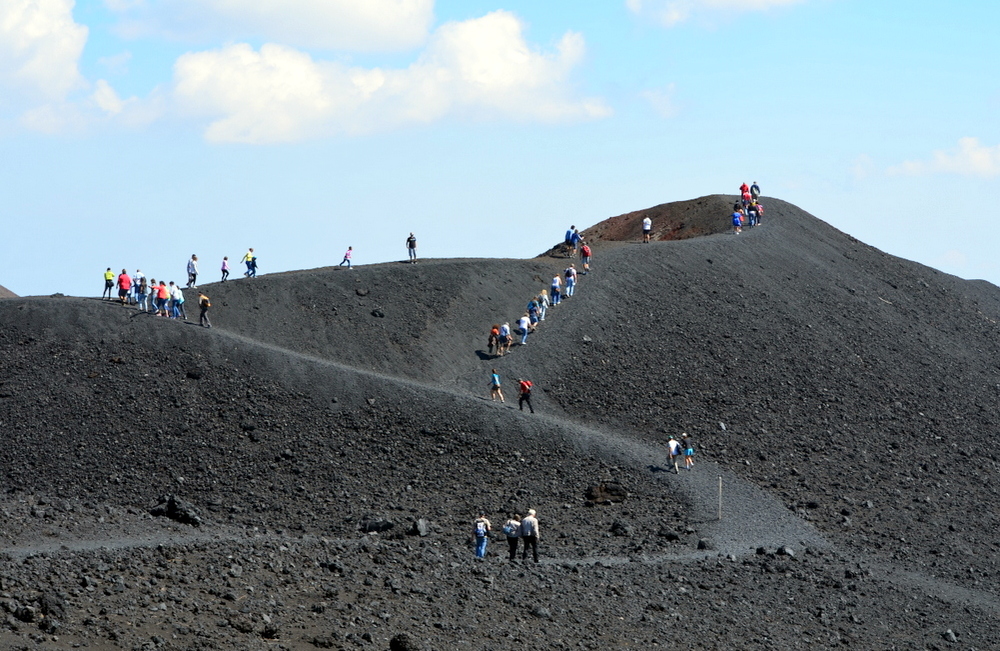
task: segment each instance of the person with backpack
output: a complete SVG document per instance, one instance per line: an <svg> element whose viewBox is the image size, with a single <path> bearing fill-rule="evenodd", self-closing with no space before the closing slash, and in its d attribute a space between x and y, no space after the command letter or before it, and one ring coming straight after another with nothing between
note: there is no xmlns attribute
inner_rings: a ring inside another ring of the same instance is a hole
<svg viewBox="0 0 1000 651"><path fill-rule="evenodd" d="M199 295L199 307L200 309L199 322L202 327L212 328L212 327L208 317L208 310L211 306L210 299L205 294L200 292Z"/></svg>
<svg viewBox="0 0 1000 651"><path fill-rule="evenodd" d="M529 509L528 514L521 522L521 529L520 536L523 540L522 555L522 560L527 560L529 546L532 549L534 562L539 563L538 552L539 527L535 509Z"/></svg>
<svg viewBox="0 0 1000 651"><path fill-rule="evenodd" d="M571 265L564 270L565 278L565 295L567 298L573 296L575 292L575 287L577 279L577 271L574 264L569 264Z"/></svg>
<svg viewBox="0 0 1000 651"><path fill-rule="evenodd" d="M501 387L501 381L497 369L493 368L491 374L490 388L491 394L491 401L495 401L498 397L501 403L505 402Z"/></svg>
<svg viewBox="0 0 1000 651"><path fill-rule="evenodd" d="M581 260L583 269L582 274L588 274L590 265L592 251L588 244L583 243L581 250Z"/></svg>
<svg viewBox="0 0 1000 651"><path fill-rule="evenodd" d="M561 290L562 280L558 272L553 278L551 284L551 293L552 297L551 302L552 306L558 305L561 301Z"/></svg>
<svg viewBox="0 0 1000 651"><path fill-rule="evenodd" d="M492 324L488 338L488 351L490 355L499 354L499 342L500 328L499 324Z"/></svg>
<svg viewBox="0 0 1000 651"><path fill-rule="evenodd" d="M497 351L499 356L502 356L508 352L512 341L512 337L509 322L506 322L501 325L499 330L498 347Z"/></svg>
<svg viewBox="0 0 1000 651"><path fill-rule="evenodd" d="M485 558L489 532L491 531L491 524L483 513L474 521L475 553L476 558Z"/></svg>
<svg viewBox="0 0 1000 651"><path fill-rule="evenodd" d="M748 226L752 228L758 224L758 211L756 202L751 202L747 209L748 222Z"/></svg>
<svg viewBox="0 0 1000 651"><path fill-rule="evenodd" d="M733 212L732 217L732 222L733 230L734 234L740 234L742 230L742 220L743 216L741 211L738 210Z"/></svg>
<svg viewBox="0 0 1000 651"><path fill-rule="evenodd" d="M752 200L755 201L758 199L761 193L760 188L755 180L750 187L750 192Z"/></svg>
<svg viewBox="0 0 1000 651"><path fill-rule="evenodd" d="M522 523L518 514L509 514L508 519L503 526L502 531L506 537L509 549L509 561L515 561L519 542Z"/></svg>
<svg viewBox="0 0 1000 651"><path fill-rule="evenodd" d="M149 294L149 287L145 275L141 275L141 271L137 271L135 287L136 289L136 303L139 310L144 312L148 311L148 306L147 301Z"/></svg>
<svg viewBox="0 0 1000 651"><path fill-rule="evenodd" d="M141 287L145 282L145 276L138 268L136 272L132 277L133 299L138 306Z"/></svg>
<svg viewBox="0 0 1000 651"><path fill-rule="evenodd" d="M529 406L530 413L534 413L533 407L531 403L531 395L533 384L531 381L520 378L518 379L519 389L519 408L522 412L525 403Z"/></svg>
<svg viewBox="0 0 1000 651"><path fill-rule="evenodd" d="M681 446L674 436L670 436L668 440L668 450L669 464L673 466L675 474L679 474L678 462L678 458L681 454Z"/></svg>
<svg viewBox="0 0 1000 651"><path fill-rule="evenodd" d="M547 290L542 289L537 299L537 302L539 306L539 320L544 321L547 310L550 304L549 298Z"/></svg>

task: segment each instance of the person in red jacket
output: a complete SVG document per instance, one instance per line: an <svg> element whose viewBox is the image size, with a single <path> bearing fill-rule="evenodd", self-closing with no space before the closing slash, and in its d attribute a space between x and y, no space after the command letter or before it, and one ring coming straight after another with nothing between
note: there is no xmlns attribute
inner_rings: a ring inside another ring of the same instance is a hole
<svg viewBox="0 0 1000 651"><path fill-rule="evenodd" d="M531 413L535 413L534 412L531 402L531 393L533 385L531 381L523 379L518 379L519 389L519 409L523 411L523 407L525 403L527 404Z"/></svg>
<svg viewBox="0 0 1000 651"><path fill-rule="evenodd" d="M121 304L125 305L128 299L128 295L130 291L132 283L131 278L125 269L123 269L121 274L118 276L117 281L118 293Z"/></svg>
<svg viewBox="0 0 1000 651"><path fill-rule="evenodd" d="M583 268L582 274L586 274L589 273L590 262L591 258L592 251L588 244L584 243L580 250L581 256L581 260Z"/></svg>

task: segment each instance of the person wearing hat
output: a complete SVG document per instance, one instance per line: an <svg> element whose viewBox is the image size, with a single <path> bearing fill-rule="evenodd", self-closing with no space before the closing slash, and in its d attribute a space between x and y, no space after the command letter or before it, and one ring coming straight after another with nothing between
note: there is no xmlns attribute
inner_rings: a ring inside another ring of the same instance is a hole
<svg viewBox="0 0 1000 651"><path fill-rule="evenodd" d="M485 556L488 540L488 535L491 529L491 524L484 514L480 514L474 523L475 551L476 558L484 558Z"/></svg>
<svg viewBox="0 0 1000 651"><path fill-rule="evenodd" d="M686 470L691 470L694 462L693 458L694 454L694 449L693 442L687 433L682 433L681 446L683 451L685 466Z"/></svg>
<svg viewBox="0 0 1000 651"><path fill-rule="evenodd" d="M537 546L539 535L539 527L535 509L529 509L528 514L521 522L521 534L520 536L523 541L522 560L527 560L529 546L532 550L534 562L538 564L538 550Z"/></svg>

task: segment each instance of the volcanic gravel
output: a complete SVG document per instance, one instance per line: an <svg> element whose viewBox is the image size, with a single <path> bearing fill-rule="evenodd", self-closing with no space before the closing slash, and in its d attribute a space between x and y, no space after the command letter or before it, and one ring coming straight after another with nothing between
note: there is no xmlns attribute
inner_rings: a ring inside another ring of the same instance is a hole
<svg viewBox="0 0 1000 651"><path fill-rule="evenodd" d="M1000 351L995 340L1000 291L988 283L964 281L874 250L783 201L769 200L763 225L737 236L722 233L733 197L714 196L655 208L656 242L637 243L642 212L611 219L584 232L594 248L593 272L581 277L576 296L555 307L525 345L498 359L485 352L489 324L517 319L530 298L569 262L551 252L533 260L438 260L292 272L201 287L212 299L212 329L150 316L109 302L83 298L14 298L0 302L0 455L4 490L0 497L0 647L7 649L418 649L520 647L548 648L865 649L998 649L996 490ZM500 530L506 511L539 511L541 564L507 560ZM666 436L690 432L698 450L694 470L674 474L664 458ZM492 520L495 537L483 561L472 558L470 533L479 510ZM516 377L535 382L535 415L516 409ZM593 506L587 489L605 484L624 487L624 501ZM507 404L490 402L487 382L494 366L504 379Z"/></svg>

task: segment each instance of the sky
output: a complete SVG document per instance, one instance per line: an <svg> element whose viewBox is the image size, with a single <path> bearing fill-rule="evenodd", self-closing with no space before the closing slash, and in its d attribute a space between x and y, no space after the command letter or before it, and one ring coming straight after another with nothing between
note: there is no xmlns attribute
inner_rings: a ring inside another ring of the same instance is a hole
<svg viewBox="0 0 1000 651"><path fill-rule="evenodd" d="M1000 59L992 32L1000 22L1000 2L868 0L438 0L0 0L0 284L20 295L99 295L107 267L184 283L187 258L198 253L203 280L215 280L223 255L235 263L254 246L261 273L337 265L349 245L358 265L405 259L404 240L414 231L422 257L533 257L558 242L569 225L585 228L617 214L709 194L735 193L742 182L758 182L764 195L788 201L870 245L962 277L1000 281L991 213L1000 176Z"/></svg>

